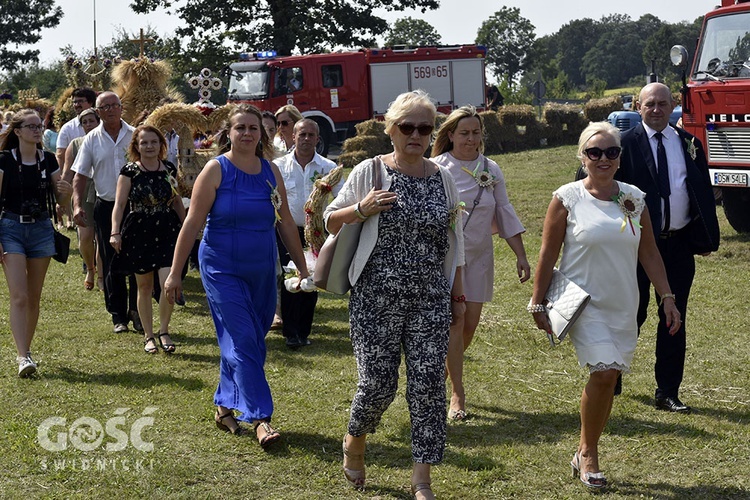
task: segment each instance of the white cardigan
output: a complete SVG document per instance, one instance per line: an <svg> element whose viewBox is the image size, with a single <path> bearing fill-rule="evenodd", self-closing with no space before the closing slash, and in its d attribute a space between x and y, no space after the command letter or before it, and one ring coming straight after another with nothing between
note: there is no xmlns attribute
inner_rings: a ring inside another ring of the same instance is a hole
<svg viewBox="0 0 750 500"><path fill-rule="evenodd" d="M324 212L324 220L327 228L329 215L339 209L351 206L364 199L374 185L374 178L373 159L368 159L355 166L338 195L327 207ZM362 272L376 244L378 233L379 212L364 220L358 246L348 273L350 283L354 286ZM462 211L459 209L459 216L455 224L455 228L448 227L449 249L443 265L444 274L452 287L456 268L465 265L462 225ZM440 170L447 201L449 211L455 209L460 201L460 197L453 178L449 171L444 167L437 165ZM381 161L381 168L382 190L389 190L392 181L385 168L385 164Z"/></svg>

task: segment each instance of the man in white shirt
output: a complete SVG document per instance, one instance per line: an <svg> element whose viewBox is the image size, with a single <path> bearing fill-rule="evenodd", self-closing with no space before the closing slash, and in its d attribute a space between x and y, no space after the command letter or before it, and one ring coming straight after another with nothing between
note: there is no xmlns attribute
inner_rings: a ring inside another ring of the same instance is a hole
<svg viewBox="0 0 750 500"><path fill-rule="evenodd" d="M275 161L282 175L287 194L287 199L291 213L298 227L301 241L305 243L304 234L305 215L304 206L312 191L315 180L326 175L336 167L335 163L317 154L315 149L319 138L319 128L316 122L310 119L302 119L295 124L293 137L294 147L291 152ZM283 319L283 334L286 339L286 345L293 349L310 344L309 338L317 299L317 292L290 293L282 285L281 290L281 311ZM291 259L279 237L277 237L281 265L287 265ZM342 182L333 188L334 198L341 188Z"/></svg>
<svg viewBox="0 0 750 500"><path fill-rule="evenodd" d="M115 333L128 332L128 320L133 320L133 327L137 330L143 330L138 316L136 299L137 289L133 275L129 276L130 286L129 292L124 275L110 273L110 266L115 253L114 249L109 243L111 232L111 219L115 199L117 182L121 168L128 162L126 154L131 141L134 128L121 119L122 107L119 97L115 93L107 91L99 95L96 101L96 107L101 119L100 125L86 136L80 148L72 169L76 174L73 181L73 211L76 224L83 226L94 223L98 248L103 264L105 302L107 310L112 316ZM87 177L93 179L97 197L94 208L94 221L88 221L83 207Z"/></svg>
<svg viewBox="0 0 750 500"><path fill-rule="evenodd" d="M97 94L93 89L85 87L80 88L76 88L72 93L71 97L75 114L73 118L61 126L58 135L56 146L56 157L60 166L64 165L65 152L71 141L78 137L82 137L86 134L80 123L78 116L81 112L94 106L96 101Z"/></svg>

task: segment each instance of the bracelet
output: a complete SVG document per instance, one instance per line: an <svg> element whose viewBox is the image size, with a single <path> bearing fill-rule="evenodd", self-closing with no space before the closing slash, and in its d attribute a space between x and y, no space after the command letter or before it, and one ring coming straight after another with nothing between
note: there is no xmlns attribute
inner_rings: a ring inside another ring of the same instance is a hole
<svg viewBox="0 0 750 500"><path fill-rule="evenodd" d="M463 294L459 296L452 296L451 299L452 302L461 303L466 301L465 295Z"/></svg>
<svg viewBox="0 0 750 500"><path fill-rule="evenodd" d="M366 216L361 212L360 207L360 202L358 202L354 210L354 212L357 216L359 219L363 221L368 219L369 216Z"/></svg>
<svg viewBox="0 0 750 500"><path fill-rule="evenodd" d="M120 232L114 232L116 233L111 233L110 236L120 235Z"/></svg>
<svg viewBox="0 0 750 500"><path fill-rule="evenodd" d="M675 294L671 293L667 293L660 296L659 306L661 306L663 304L664 300L670 298L676 301L676 298Z"/></svg>
<svg viewBox="0 0 750 500"><path fill-rule="evenodd" d="M526 308L528 312L533 313L547 312L546 311L546 307L542 304L532 304L530 303Z"/></svg>

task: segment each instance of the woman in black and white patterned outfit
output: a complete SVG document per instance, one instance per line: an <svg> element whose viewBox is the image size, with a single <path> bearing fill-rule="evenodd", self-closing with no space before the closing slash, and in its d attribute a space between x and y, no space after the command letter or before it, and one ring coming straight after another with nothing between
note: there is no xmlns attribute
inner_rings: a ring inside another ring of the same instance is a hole
<svg viewBox="0 0 750 500"><path fill-rule="evenodd" d="M383 414L395 397L402 347L406 358L407 376L407 397L412 427L412 455L415 462L411 479L413 495L418 498L434 498L430 486L430 465L441 462L445 445L446 424L445 369L450 323L462 317L465 307L459 266L463 265L463 243L460 200L453 178L447 170L424 158L434 127L436 110L427 93L416 91L400 95L385 114L386 128L394 147L392 153L364 161L355 167L338 196L326 209L324 216L328 230L336 234L343 224L363 223L360 242L349 272L352 288L349 308L351 336L359 377L357 392L352 403L348 432L344 439L344 474L355 488L363 488L365 483L364 451L366 434L374 432Z"/></svg>

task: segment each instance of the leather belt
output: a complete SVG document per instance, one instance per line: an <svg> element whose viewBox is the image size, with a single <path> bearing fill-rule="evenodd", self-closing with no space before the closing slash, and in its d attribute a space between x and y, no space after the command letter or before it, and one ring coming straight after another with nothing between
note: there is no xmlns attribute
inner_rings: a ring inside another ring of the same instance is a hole
<svg viewBox="0 0 750 500"><path fill-rule="evenodd" d="M38 221L47 220L50 218L49 213L45 211L46 212L40 212L39 217L35 218L30 215L21 215L10 212L1 212L0 217L3 218L13 220L22 224L30 224L34 223Z"/></svg>
<svg viewBox="0 0 750 500"><path fill-rule="evenodd" d="M666 231L662 231L659 236L660 239L668 239L679 236L684 233L686 228L680 228L682 229Z"/></svg>

